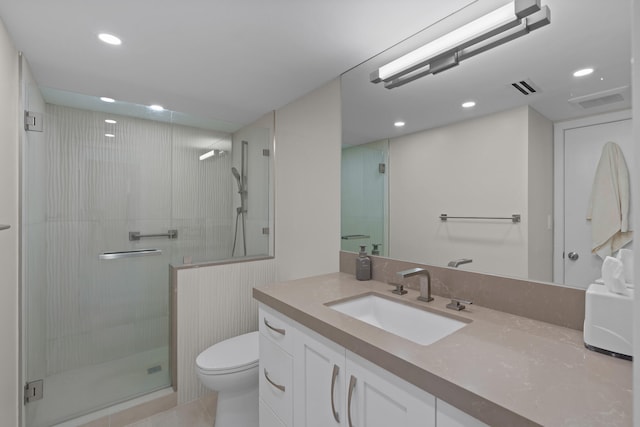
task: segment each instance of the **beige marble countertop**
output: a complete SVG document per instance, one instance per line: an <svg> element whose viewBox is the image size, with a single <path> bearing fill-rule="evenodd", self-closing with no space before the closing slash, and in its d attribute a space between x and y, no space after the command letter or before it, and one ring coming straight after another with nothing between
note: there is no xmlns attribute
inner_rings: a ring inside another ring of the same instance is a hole
<svg viewBox="0 0 640 427"><path fill-rule="evenodd" d="M458 312L444 308L450 300L436 296L434 301L426 303L415 300L419 292L411 290L404 296L393 295L388 284L375 281L359 282L353 275L342 273L324 275L274 284L254 289L254 298L400 377L492 426L632 426L632 362L589 351L584 347L582 332L474 305ZM471 321L467 326L430 345L419 345L331 309L324 304L370 292L374 292L451 316L461 317Z"/></svg>

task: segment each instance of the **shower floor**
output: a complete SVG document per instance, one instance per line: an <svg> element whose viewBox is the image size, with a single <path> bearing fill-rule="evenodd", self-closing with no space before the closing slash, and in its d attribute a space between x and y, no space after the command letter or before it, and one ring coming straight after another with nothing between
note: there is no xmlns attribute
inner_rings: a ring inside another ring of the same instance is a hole
<svg viewBox="0 0 640 427"><path fill-rule="evenodd" d="M123 358L100 364L63 372L44 379L44 399L29 404L25 407L27 427L48 427L69 419L95 411L129 399L170 385L170 371L168 361L168 347L160 347Z"/></svg>

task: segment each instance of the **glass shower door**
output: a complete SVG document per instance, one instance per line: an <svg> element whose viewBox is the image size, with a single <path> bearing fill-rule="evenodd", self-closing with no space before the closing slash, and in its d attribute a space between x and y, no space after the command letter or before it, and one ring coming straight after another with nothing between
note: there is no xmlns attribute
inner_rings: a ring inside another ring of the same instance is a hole
<svg viewBox="0 0 640 427"><path fill-rule="evenodd" d="M25 405L25 418L27 427L49 426L170 385L169 350L169 265L176 241L168 232L171 226L172 137L170 125L47 104L44 108L46 120L45 133L28 133L24 146L23 166L24 274L25 352L27 381L43 380L43 398ZM168 236L131 239L130 232ZM106 121L117 120L116 128Z"/></svg>
<svg viewBox="0 0 640 427"><path fill-rule="evenodd" d="M387 192L388 145L387 140L353 147L343 148L342 153L341 199L341 249L345 251L358 252L360 245L366 245L368 254L372 252L374 245L378 247L379 255L386 256L388 249L387 229L388 225Z"/></svg>

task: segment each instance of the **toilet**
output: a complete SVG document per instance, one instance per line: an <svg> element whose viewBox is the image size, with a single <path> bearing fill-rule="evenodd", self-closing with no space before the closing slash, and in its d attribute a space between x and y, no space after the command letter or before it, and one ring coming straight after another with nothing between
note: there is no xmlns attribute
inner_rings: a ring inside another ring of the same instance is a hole
<svg viewBox="0 0 640 427"><path fill-rule="evenodd" d="M259 337L256 331L228 339L211 346L198 355L196 359L196 373L201 383L208 389L218 392L217 406L214 427L258 427L258 367L259 351L258 347Z"/></svg>

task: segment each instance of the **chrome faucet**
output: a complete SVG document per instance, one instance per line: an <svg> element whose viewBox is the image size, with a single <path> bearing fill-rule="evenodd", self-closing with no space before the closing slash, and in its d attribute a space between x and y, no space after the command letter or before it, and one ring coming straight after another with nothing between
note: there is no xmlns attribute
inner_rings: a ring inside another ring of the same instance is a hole
<svg viewBox="0 0 640 427"><path fill-rule="evenodd" d="M460 259L459 259L451 261L448 264L449 267L452 267L457 268L459 265L463 264L470 263L472 262L472 259L464 258Z"/></svg>
<svg viewBox="0 0 640 427"><path fill-rule="evenodd" d="M427 302L434 300L431 294L431 277L429 271L425 269L421 268L413 268L397 272L396 274L400 279L404 279L413 276L420 275L420 296L416 299Z"/></svg>

